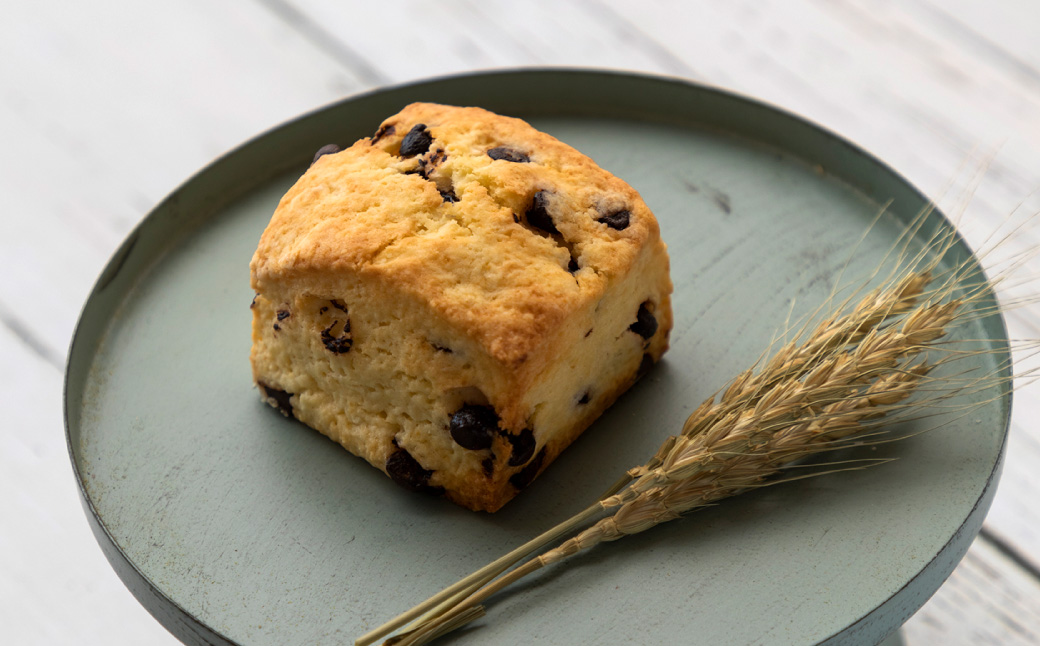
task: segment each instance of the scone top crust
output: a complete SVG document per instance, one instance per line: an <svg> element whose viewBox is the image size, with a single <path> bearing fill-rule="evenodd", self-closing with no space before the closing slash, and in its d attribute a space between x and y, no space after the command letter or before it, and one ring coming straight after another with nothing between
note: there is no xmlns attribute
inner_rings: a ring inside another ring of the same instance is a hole
<svg viewBox="0 0 1040 646"><path fill-rule="evenodd" d="M493 360L524 373L547 360L557 328L574 313L590 309L617 278L625 274L648 245L662 248L657 221L636 191L571 147L521 121L479 109L415 103L384 122L373 137L360 140L345 151L321 156L281 200L251 262L253 288L260 292L277 285L324 284L334 297L338 281L376 280L431 307L465 335L476 340Z"/></svg>

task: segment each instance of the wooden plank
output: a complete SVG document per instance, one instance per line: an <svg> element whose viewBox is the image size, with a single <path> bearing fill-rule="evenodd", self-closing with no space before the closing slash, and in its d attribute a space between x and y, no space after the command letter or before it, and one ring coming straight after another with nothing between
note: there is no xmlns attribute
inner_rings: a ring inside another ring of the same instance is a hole
<svg viewBox="0 0 1040 646"><path fill-rule="evenodd" d="M1036 28L1040 23L1040 5L1030 0L1014 0L982 3L971 0L914 0L906 3L907 10L921 16L921 21L950 34L964 45L964 49L976 55L993 59L996 65L1004 66L1019 76L1023 84L1034 85L1040 83L1040 42L1036 37Z"/></svg>
<svg viewBox="0 0 1040 646"><path fill-rule="evenodd" d="M19 280L0 284L0 304L38 337L51 354L62 356L83 299L103 264L129 230L159 199L219 154L262 131L313 107L364 87L354 74L268 11L235 3L196 1L153 6L140 3L14 3L0 22L0 132L5 149L0 158L0 193L5 195L5 235L0 238L0 257L18 268Z"/></svg>
<svg viewBox="0 0 1040 646"><path fill-rule="evenodd" d="M931 194L937 194L955 174L960 163L978 146L993 146L1023 138L1030 143L1040 135L1035 117L1040 95L1021 85L1010 71L966 54L961 43L950 39L901 9L900 3L838 2L775 2L687 3L668 0L654 19L634 5L618 0L606 0L605 5L627 20L632 21L682 60L708 61L700 68L706 77L808 116L860 143L902 171ZM1037 170L1021 161L1034 159L1035 151L1004 150L992 163L1015 180L1019 199L1037 185Z"/></svg>
<svg viewBox="0 0 1040 646"><path fill-rule="evenodd" d="M692 69L642 36L635 25L612 23L596 18L596 7L584 3L537 0L530 2L451 0L443 2L331 3L318 0L300 0L296 5L331 33L339 35L355 49L366 52L367 58L384 76L397 83L428 77L495 67L565 65L657 70L675 74L689 74Z"/></svg>

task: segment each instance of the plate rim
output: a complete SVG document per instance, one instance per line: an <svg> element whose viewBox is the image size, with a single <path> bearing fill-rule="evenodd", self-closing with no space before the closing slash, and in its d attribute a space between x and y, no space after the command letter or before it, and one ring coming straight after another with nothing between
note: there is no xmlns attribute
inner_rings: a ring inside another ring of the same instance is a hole
<svg viewBox="0 0 1040 646"><path fill-rule="evenodd" d="M179 198L182 192L224 165L231 164L274 136L286 133L303 122L318 119L349 104L375 100L401 93L422 94L426 89L454 82L474 82L482 79L557 76L668 85L692 96L702 94L767 112L827 139L890 177L924 205L934 203L900 173L859 144L810 119L771 102L719 86L672 75L578 67L519 67L442 75L368 89L319 106L266 129L226 151L183 180L140 219L105 263L82 305L68 347L63 375L62 405L66 448L82 505L93 534L114 571L142 606L182 643L230 646L248 646L214 629L179 604L148 578L123 550L102 519L86 487L73 442L71 411L72 397L81 398L81 389L70 388L82 349L85 321L100 297L117 276L146 227ZM831 645L859 636L877 636L877 623L890 621L883 612L894 604L897 597L910 595L909 585L932 569L945 581L977 535L996 492L1006 453L1015 390L1007 383L1003 388L1006 401L1002 420L997 458L983 490L956 532L909 582L845 629L817 643ZM985 298L998 302L992 282L975 253L949 218L936 205L933 216L953 233L954 245L965 249L974 268L985 281ZM1010 360L1010 342L1003 310L998 310L999 352ZM272 169L269 177L256 177L251 184L254 188L300 163L294 159ZM913 607L894 624L897 628L928 600L930 596L910 603ZM1001 362L1001 377L1008 383L1014 367L1009 360ZM835 175L855 191L864 188L843 175ZM198 218L206 222L226 204L220 204ZM235 202L249 189L229 192L227 203ZM93 347L86 355L87 362L96 355ZM727 132L731 135L746 137L746 132ZM796 160L807 161L801 154L791 154ZM694 117L688 123L700 123Z"/></svg>

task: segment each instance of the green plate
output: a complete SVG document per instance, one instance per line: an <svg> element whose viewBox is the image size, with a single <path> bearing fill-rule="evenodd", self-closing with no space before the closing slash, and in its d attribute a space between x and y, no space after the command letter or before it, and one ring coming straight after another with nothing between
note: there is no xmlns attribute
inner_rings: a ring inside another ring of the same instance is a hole
<svg viewBox="0 0 1040 646"><path fill-rule="evenodd" d="M864 232L846 276L862 276L879 262L926 200L899 176L862 150L806 121L755 101L678 80L590 71L538 70L478 74L436 80L364 94L314 112L252 140L204 169L155 208L117 251L87 300L71 347L66 380L66 425L71 458L94 534L117 572L145 607L186 644L344 644L590 503L625 470L644 461L702 400L755 360L790 314L809 311L825 298ZM638 189L658 217L672 256L677 320L667 358L612 408L528 490L496 515L474 514L437 499L411 494L325 438L263 405L251 383L249 259L277 201L324 143L347 144L374 131L382 119L415 100L479 106L527 120L581 150ZM1008 426L1010 394L1004 386L972 396L990 400L940 430L868 453L900 458L881 467L769 488L592 551L546 571L498 598L488 616L452 639L460 644L702 643L748 644L877 643L919 608L950 574L980 528L996 487ZM962 335L987 341L973 366L995 372L1008 359L1004 321L995 314L974 321ZM969 250L958 242L945 262L973 261ZM940 214L932 214L925 230L950 226ZM869 228L881 204L890 203L887 214Z"/></svg>

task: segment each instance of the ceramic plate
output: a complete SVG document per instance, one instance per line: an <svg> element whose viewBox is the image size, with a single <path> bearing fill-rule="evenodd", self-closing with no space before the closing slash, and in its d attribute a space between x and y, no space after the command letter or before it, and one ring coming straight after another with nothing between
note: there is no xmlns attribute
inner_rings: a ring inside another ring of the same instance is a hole
<svg viewBox="0 0 1040 646"><path fill-rule="evenodd" d="M601 72L544 70L488 73L441 79L369 93L322 109L256 138L202 170L153 210L115 254L87 301L70 352L66 388L67 433L71 456L93 532L115 569L144 606L185 643L257 645L344 644L585 506L628 468L642 463L700 402L756 359L789 315L810 311L826 297L843 267L847 278L868 274L926 202L914 188L863 150L799 118L751 100L678 80ZM470 513L444 501L409 493L323 437L263 404L251 382L249 258L279 198L303 171L317 148L370 135L384 118L414 100L473 105L524 118L582 151L638 189L658 217L672 256L676 321L667 357L519 497L495 515ZM452 639L457 644L705 643L748 644L877 643L926 602L967 550L993 497L1006 437L1011 395L999 389L956 401L993 399L936 431L869 453L899 460L873 469L764 489L616 543L602 545L499 596L486 617ZM1007 357L1003 320L989 315L962 331L965 338L990 339L974 367L993 372ZM973 261L969 250L958 242L945 262ZM932 214L924 229L949 226L940 214Z"/></svg>

